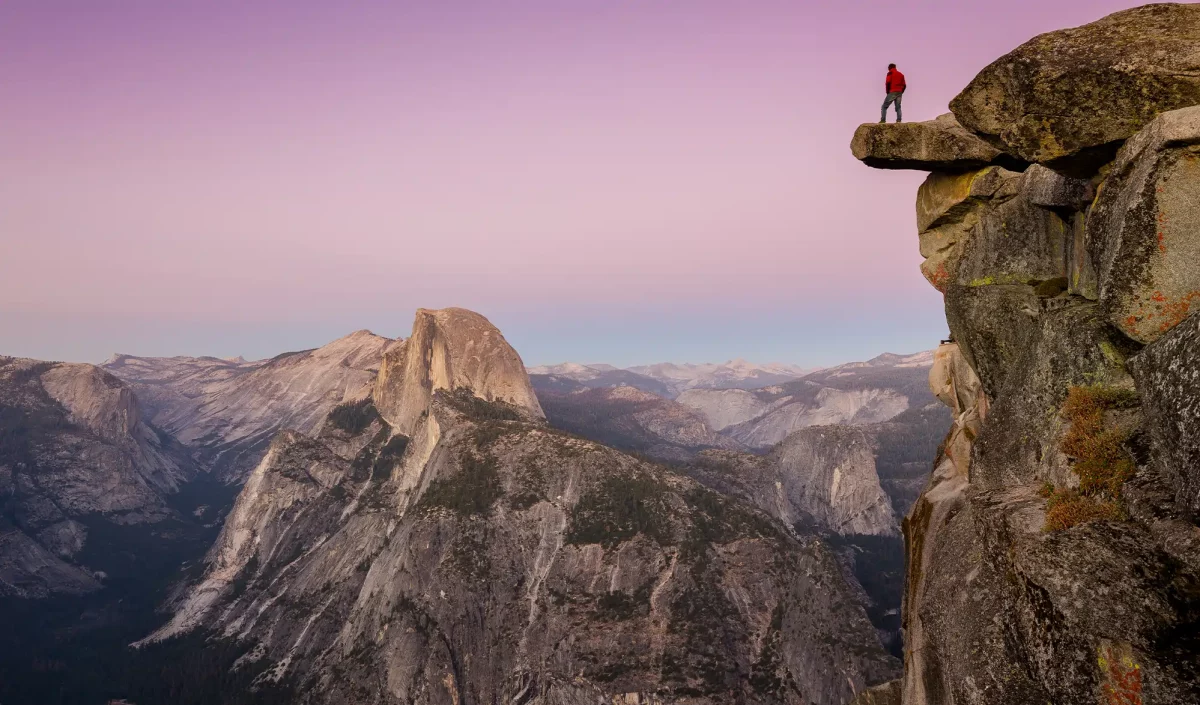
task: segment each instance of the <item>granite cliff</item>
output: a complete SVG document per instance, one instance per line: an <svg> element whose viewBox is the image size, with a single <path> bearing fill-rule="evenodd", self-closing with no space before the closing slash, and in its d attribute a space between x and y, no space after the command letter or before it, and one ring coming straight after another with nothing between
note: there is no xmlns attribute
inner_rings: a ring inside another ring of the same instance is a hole
<svg viewBox="0 0 1200 705"><path fill-rule="evenodd" d="M916 198L916 221L925 277L942 293L953 341L938 349L929 384L955 418L925 489L903 523L909 560L904 608L904 678L861 695L859 703L990 705L1200 702L1200 444L1200 379L1196 374L1200 336L1200 117L1200 5L1151 5L1114 14L1090 25L1039 36L988 66L951 104L953 115L914 125L862 125L851 142L854 155L873 167L929 170Z"/></svg>
<svg viewBox="0 0 1200 705"><path fill-rule="evenodd" d="M386 355L371 398L337 407L316 438L288 431L277 436L244 487L200 578L175 606L171 621L146 641L147 648L192 632L255 646L245 659L268 663L260 682L294 682L300 702L459 703L814 703L834 705L898 674L898 661L885 652L841 563L823 542L795 534L763 513L681 474L546 426L519 357L483 317L461 310L419 311L411 339Z"/></svg>
<svg viewBox="0 0 1200 705"><path fill-rule="evenodd" d="M369 396L384 350L396 342L363 329L313 350L281 354L268 360L250 362L203 357L154 358L115 354L102 368L130 384L146 409L149 421L187 446L202 469L227 482L241 483L260 460L272 438L285 428L315 435L333 406Z"/></svg>
<svg viewBox="0 0 1200 705"><path fill-rule="evenodd" d="M45 362L0 356L0 597L45 597L55 594L80 594L100 589L104 576L98 564L85 565L90 532L110 526L149 526L176 516L167 501L196 471L178 444L143 422L137 398L127 385L94 365Z"/></svg>

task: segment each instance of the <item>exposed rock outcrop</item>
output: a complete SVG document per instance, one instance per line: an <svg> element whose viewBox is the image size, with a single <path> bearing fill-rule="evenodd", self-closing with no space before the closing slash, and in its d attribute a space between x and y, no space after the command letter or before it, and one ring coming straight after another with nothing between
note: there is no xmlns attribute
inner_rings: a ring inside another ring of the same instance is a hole
<svg viewBox="0 0 1200 705"><path fill-rule="evenodd" d="M588 705L599 702L842 704L866 687L896 677L897 662L885 652L835 557L819 540L798 539L765 515L670 471L540 424L540 408L525 395L529 383L511 372L520 359L482 318L462 311L422 313L406 350L388 358L370 406L351 416L332 416L316 440L291 432L278 437L247 483L208 561L207 571L156 639L200 628L258 645L251 657L271 662L266 678L303 683L297 699L314 703L379 702L430 703L489 702ZM363 449L351 460L341 454L355 445Z"/></svg>
<svg viewBox="0 0 1200 705"><path fill-rule="evenodd" d="M1200 315L1192 315L1167 334L1130 359L1130 368L1139 389L1146 390L1144 395L1155 459L1158 469L1168 481L1168 486L1174 489L1177 502L1184 511L1200 517L1200 396L1195 395L1200 386Z"/></svg>
<svg viewBox="0 0 1200 705"><path fill-rule="evenodd" d="M1120 142L1132 136L1162 112L1200 103L1200 6L1193 4L1155 4L1116 13L1090 24L1040 35L987 66L950 105L960 124L1021 159L1087 178L1113 155Z"/></svg>
<svg viewBox="0 0 1200 705"><path fill-rule="evenodd" d="M57 593L77 594L101 587L92 570L74 561L88 542L88 526L81 522L124 525L157 523L174 515L165 500L196 472L180 449L142 422L136 398L128 386L96 366L0 357L0 596L43 597Z"/></svg>
<svg viewBox="0 0 1200 705"><path fill-rule="evenodd" d="M241 483L260 460L272 438L281 430L290 429L313 436L321 427L327 414L338 404L369 396L385 350L396 342L363 329L313 350L282 354L266 361L250 362L188 357L152 358L116 355L103 366L107 371L128 382L150 410L149 420L191 448L199 466L225 481Z"/></svg>
<svg viewBox="0 0 1200 705"><path fill-rule="evenodd" d="M864 429L847 426L816 426L795 432L765 456L731 453L711 452L702 454L696 476L712 486L746 498L788 526L804 528L815 527L844 535L893 535L897 533L898 523L890 502L880 485L874 460L875 441Z"/></svg>
<svg viewBox="0 0 1200 705"><path fill-rule="evenodd" d="M439 310L418 310L411 337L386 355L374 391L375 405L384 419L401 433L412 436L422 416L427 413L434 393L440 390L454 391L464 389L474 396L489 401L500 401L520 409L532 419L540 419L544 416L521 359L496 328L481 315L464 309L450 308Z"/></svg>
<svg viewBox="0 0 1200 705"><path fill-rule="evenodd" d="M1164 113L1121 147L1088 220L1088 244L1098 275L1101 301L1113 323L1132 339L1145 343L1153 341L1200 307L1200 242L1200 106Z"/></svg>
<svg viewBox="0 0 1200 705"><path fill-rule="evenodd" d="M752 420L787 402L782 397L773 401L761 398L757 390L731 389L722 390L692 389L684 392L677 397L678 402L703 414L713 429L720 431L732 426Z"/></svg>
<svg viewBox="0 0 1200 705"><path fill-rule="evenodd" d="M968 171L999 163L1016 166L1018 162L976 135L962 128L952 114L945 114L932 121L898 124L868 123L858 126L851 144L851 151L856 158L873 167L888 169L911 169L929 171Z"/></svg>
<svg viewBox="0 0 1200 705"><path fill-rule="evenodd" d="M1200 428L1200 380L1195 373L1199 318L1187 305L1200 277L1194 205L1200 192L1200 171L1194 170L1197 108L1180 108L1200 102L1200 7L1162 5L1126 11L1084 27L1040 36L984 70L952 105L962 124L997 146L1035 164L1019 176L985 170L964 176L955 170L930 176L918 197L918 223L927 277L943 292L953 342L940 347L930 374L930 387L955 418L927 485L903 524L909 559L904 607L903 705L1014 705L1030 703L1183 703L1200 701L1200 528L1197 524L1196 433ZM958 229L935 248L925 247L947 225Z"/></svg>

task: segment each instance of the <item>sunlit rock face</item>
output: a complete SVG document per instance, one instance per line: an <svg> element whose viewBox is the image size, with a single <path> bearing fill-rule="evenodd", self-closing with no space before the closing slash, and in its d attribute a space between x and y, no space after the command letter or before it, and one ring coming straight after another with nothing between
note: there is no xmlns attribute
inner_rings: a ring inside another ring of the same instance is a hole
<svg viewBox="0 0 1200 705"><path fill-rule="evenodd" d="M544 416L520 357L496 328L481 315L464 309L450 308L439 310L418 310L411 337L386 355L374 391L375 404L383 418L401 433L412 434L422 416L428 409L433 395L436 391L465 389L473 396L489 401L500 401L520 409L534 420Z"/></svg>
<svg viewBox="0 0 1200 705"><path fill-rule="evenodd" d="M313 350L282 354L269 360L251 362L202 357L148 358L117 354L104 365L105 370L129 383L147 408L149 420L190 448L201 469L227 482L241 483L258 463L274 435L287 428L312 436L322 427L326 416L337 404L370 396L385 349L397 342L362 329Z"/></svg>
<svg viewBox="0 0 1200 705"><path fill-rule="evenodd" d="M951 105L961 125L998 149L1032 164L1018 174L968 160L934 171L918 193L917 214L924 273L944 295L952 341L937 350L929 386L955 417L926 487L903 522L909 563L904 602L905 674L899 683L862 696L859 704L898 698L906 705L1200 701L1197 618L1200 608L1200 550L1194 433L1199 427L1200 381L1196 374L1198 315L1192 306L1200 280L1198 156L1200 9L1194 5L1156 5L1118 13L1091 25L1040 36L985 69Z"/></svg>
<svg viewBox="0 0 1200 705"><path fill-rule="evenodd" d="M765 513L670 470L545 425L518 357L484 318L462 310L419 312L412 339L386 357L372 402L363 401L355 415L333 414L315 438L289 431L278 435L246 483L200 578L179 602L170 621L150 641L201 629L257 644L254 656L270 662L266 678L301 684L297 698L310 703L388 702L405 703L505 702L579 704L601 702L722 703L730 702L838 705L865 688L898 676L898 661L887 655L835 556L817 539L799 537Z"/></svg>

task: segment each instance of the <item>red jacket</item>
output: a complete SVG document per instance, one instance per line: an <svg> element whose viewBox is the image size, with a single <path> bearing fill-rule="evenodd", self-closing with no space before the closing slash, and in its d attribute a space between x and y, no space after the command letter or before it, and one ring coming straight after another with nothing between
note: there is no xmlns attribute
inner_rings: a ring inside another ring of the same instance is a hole
<svg viewBox="0 0 1200 705"><path fill-rule="evenodd" d="M899 92L903 92L906 88L905 76L899 71L895 69L890 69L885 80L885 88L888 93Z"/></svg>

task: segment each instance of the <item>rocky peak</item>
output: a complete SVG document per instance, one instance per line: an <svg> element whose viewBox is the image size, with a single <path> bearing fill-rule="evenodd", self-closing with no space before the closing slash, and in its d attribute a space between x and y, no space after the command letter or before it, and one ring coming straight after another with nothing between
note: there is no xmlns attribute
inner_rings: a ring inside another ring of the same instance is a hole
<svg viewBox="0 0 1200 705"><path fill-rule="evenodd" d="M266 660L262 679L303 684L302 702L531 703L658 702L703 705L730 702L838 705L865 687L896 676L898 661L886 653L839 561L822 542L796 536L766 516L668 469L546 426L517 354L482 316L458 309L418 312L411 339L387 352L373 400L341 407L316 438L288 431L278 434L246 484L208 559L206 573L174 607L173 619L146 643L201 629L254 647L245 661ZM647 404L680 405L627 387L588 390L641 412Z"/></svg>
<svg viewBox="0 0 1200 705"><path fill-rule="evenodd" d="M385 355L374 390L374 403L380 414L399 433L414 436L420 420L429 413L434 393L440 390L455 391L462 389L483 400L503 402L517 408L533 419L543 419L544 415L520 357L504 338L500 331L481 315L461 308L449 308L437 310L419 309L416 314L411 337L402 345L389 350Z"/></svg>
<svg viewBox="0 0 1200 705"><path fill-rule="evenodd" d="M362 329L335 340L312 351L309 357L315 360L339 360L349 367L368 370L377 369L381 363L383 349L393 340L375 334L368 330Z"/></svg>
<svg viewBox="0 0 1200 705"><path fill-rule="evenodd" d="M1019 173L991 164L981 167L976 153L964 147L935 164L918 145L899 140L910 128L874 126L872 131L896 131L892 154L860 154L869 166L903 165L932 171L917 195L918 235L926 278L943 293L952 342L938 348L929 379L932 392L953 411L954 421L923 491L903 523L909 559L904 607L905 671L903 682L871 694L908 705L965 704L1200 702L1196 636L1200 607L1200 531L1196 517L1200 483L1200 377L1196 373L1200 279L1200 5L1152 5L1111 15L1091 25L1040 35L984 69L951 105L959 124L979 140L1030 165Z"/></svg>
<svg viewBox="0 0 1200 705"><path fill-rule="evenodd" d="M90 568L76 562L90 543L90 533L112 527L154 524L175 517L167 498L194 474L193 467L176 445L142 422L136 397L124 382L92 365L56 363L0 356L0 597L14 596L30 598L89 592L100 588L95 560L108 564L108 556L92 555Z"/></svg>
<svg viewBox="0 0 1200 705"><path fill-rule="evenodd" d="M154 425L170 433L191 448L206 469L225 480L242 481L262 457L271 438L282 429L292 429L314 436L337 404L369 397L384 353L398 342L362 329L313 350L285 353L264 361L238 362L211 357L144 358L118 354L104 368L132 385Z"/></svg>
<svg viewBox="0 0 1200 705"><path fill-rule="evenodd" d="M83 427L109 441L117 440L129 436L140 423L139 410L132 390L117 378L94 365L64 363L56 365L41 375L41 382L47 393L68 411L71 422Z"/></svg>

